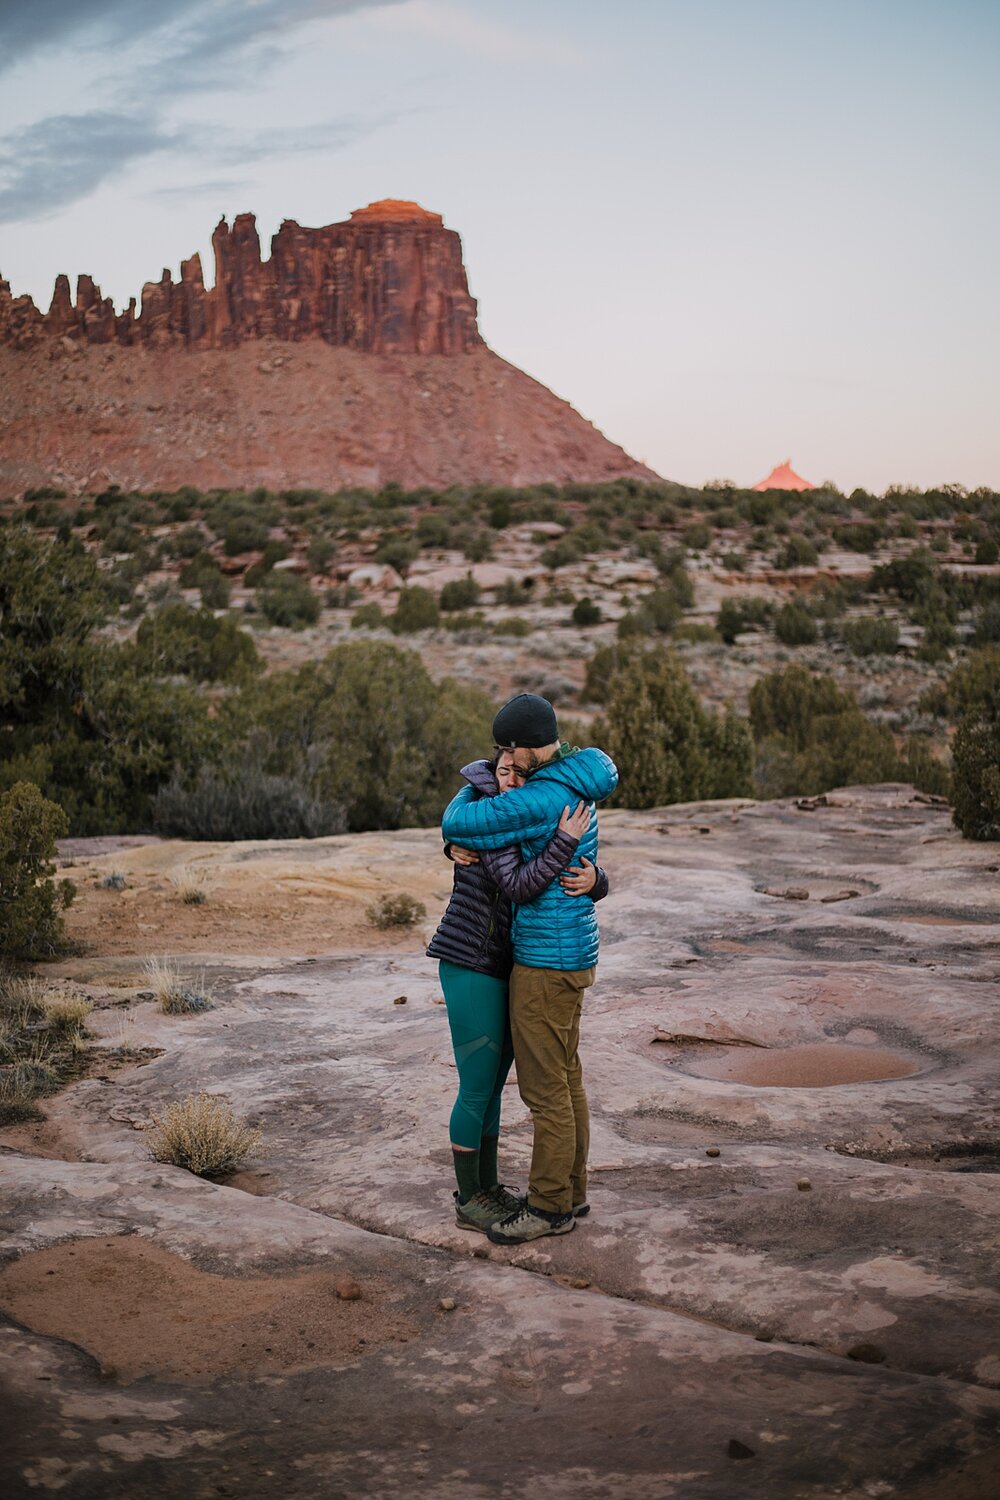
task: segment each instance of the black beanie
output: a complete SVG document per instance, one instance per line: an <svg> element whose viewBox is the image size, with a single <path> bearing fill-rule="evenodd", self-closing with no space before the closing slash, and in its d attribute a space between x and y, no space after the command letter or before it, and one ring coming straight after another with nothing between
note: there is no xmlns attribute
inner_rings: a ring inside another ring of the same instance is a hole
<svg viewBox="0 0 1000 1500"><path fill-rule="evenodd" d="M493 737L496 745L505 748L537 748L553 744L559 737L555 712L550 702L537 694L523 693L508 701L499 711L493 722Z"/></svg>

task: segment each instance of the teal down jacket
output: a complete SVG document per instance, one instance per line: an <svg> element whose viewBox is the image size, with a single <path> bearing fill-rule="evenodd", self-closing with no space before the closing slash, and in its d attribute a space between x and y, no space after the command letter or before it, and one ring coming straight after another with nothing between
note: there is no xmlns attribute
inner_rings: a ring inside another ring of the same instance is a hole
<svg viewBox="0 0 1000 1500"><path fill-rule="evenodd" d="M445 810L441 827L445 841L474 849L496 849L517 841L526 860L545 849L565 808L583 800L593 804L610 796L618 782L618 771L609 757L597 748L587 748L546 763L531 775L525 786L492 798L477 798L472 786L463 787ZM566 894L557 878L533 901L515 907L512 936L515 963L532 968L572 971L590 968L597 963L599 944L598 926L593 902ZM570 864L584 857L597 864L598 824L596 810Z"/></svg>

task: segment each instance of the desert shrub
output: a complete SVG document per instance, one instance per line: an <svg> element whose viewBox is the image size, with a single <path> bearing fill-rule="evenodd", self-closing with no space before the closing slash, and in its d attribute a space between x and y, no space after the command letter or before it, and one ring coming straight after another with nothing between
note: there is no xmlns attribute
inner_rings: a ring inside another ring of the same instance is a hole
<svg viewBox="0 0 1000 1500"><path fill-rule="evenodd" d="M931 556L920 548L902 558L895 559L874 569L871 578L871 586L874 591L895 593L904 602L913 603L925 596L937 579L938 571L937 565Z"/></svg>
<svg viewBox="0 0 1000 1500"><path fill-rule="evenodd" d="M801 567L815 566L818 561L818 553L816 547L804 536L794 533L789 535L783 545L775 555L774 562L777 568L785 570Z"/></svg>
<svg viewBox="0 0 1000 1500"><path fill-rule="evenodd" d="M440 616L438 603L432 591L418 585L401 589L396 609L387 622L395 634L406 634L439 626Z"/></svg>
<svg viewBox="0 0 1000 1500"><path fill-rule="evenodd" d="M949 718L953 723L966 716L1000 720L1000 648L993 645L972 650L967 659L954 669L944 684L935 685L922 696L919 705L922 711Z"/></svg>
<svg viewBox="0 0 1000 1500"><path fill-rule="evenodd" d="M535 580L529 577L525 577L520 580L508 578L494 590L494 600L499 605L506 605L516 607L522 605L531 598Z"/></svg>
<svg viewBox="0 0 1000 1500"><path fill-rule="evenodd" d="M427 915L425 906L407 893L401 893L394 895L384 894L374 903L366 907L366 915L370 923L377 928L384 929L413 926Z"/></svg>
<svg viewBox="0 0 1000 1500"><path fill-rule="evenodd" d="M411 536L390 535L383 538L375 552L376 560L392 568L405 578L410 567L419 555L420 543Z"/></svg>
<svg viewBox="0 0 1000 1500"><path fill-rule="evenodd" d="M705 621L680 621L674 629L672 638L676 642L687 642L692 644L711 643L718 643L721 638L716 629Z"/></svg>
<svg viewBox="0 0 1000 1500"><path fill-rule="evenodd" d="M762 626L768 624L772 615L772 606L767 600L747 595L724 599L716 620L716 629L726 644L732 644L736 636L751 626Z"/></svg>
<svg viewBox="0 0 1000 1500"><path fill-rule="evenodd" d="M977 612L972 640L975 646L982 646L1000 643L1000 600L985 603Z"/></svg>
<svg viewBox="0 0 1000 1500"><path fill-rule="evenodd" d="M208 555L205 550L208 539L206 532L199 525L188 525L173 534L167 541L167 547L172 556L179 559L192 560L200 555Z"/></svg>
<svg viewBox="0 0 1000 1500"><path fill-rule="evenodd" d="M1000 544L994 537L987 537L979 540L976 545L974 557L975 565L995 565L1000 557Z"/></svg>
<svg viewBox="0 0 1000 1500"><path fill-rule="evenodd" d="M374 601L368 601L353 612L351 619L351 629L376 629L385 625L386 621L381 605Z"/></svg>
<svg viewBox="0 0 1000 1500"><path fill-rule="evenodd" d="M884 527L875 522L860 522L837 527L834 534L836 542L843 548L860 553L873 553L884 535Z"/></svg>
<svg viewBox="0 0 1000 1500"><path fill-rule="evenodd" d="M227 617L216 617L210 610L189 608L185 603L165 606L141 622L136 636L134 662L139 671L153 675L183 675L198 681L241 682L262 671L263 665L252 638Z"/></svg>
<svg viewBox="0 0 1000 1500"><path fill-rule="evenodd" d="M447 582L441 589L439 605L441 611L462 611L471 609L479 602L481 591L479 586L473 577L470 575L465 578Z"/></svg>
<svg viewBox="0 0 1000 1500"><path fill-rule="evenodd" d="M182 903L188 905L204 905L208 898L208 887L204 871L193 869L183 864L170 872L169 879L176 889Z"/></svg>
<svg viewBox="0 0 1000 1500"><path fill-rule="evenodd" d="M452 536L452 545L460 549L469 563L479 563L488 559L492 553L494 538L486 527L467 525L456 528Z"/></svg>
<svg viewBox="0 0 1000 1500"><path fill-rule="evenodd" d="M262 1131L238 1119L227 1101L204 1092L169 1104L161 1114L153 1113L147 1130L149 1155L154 1161L176 1165L204 1177L222 1176L233 1172L247 1161L260 1155L263 1141Z"/></svg>
<svg viewBox="0 0 1000 1500"><path fill-rule="evenodd" d="M899 644L899 627L894 621L879 617L865 616L844 623L842 634L845 643L853 655L861 657L873 655L890 655L895 653Z"/></svg>
<svg viewBox="0 0 1000 1500"><path fill-rule="evenodd" d="M6 967L0 970L0 1126L39 1117L36 1101L41 1095L49 1094L78 1073L82 1057L86 1018L91 1006L76 995L48 1001L43 984L33 976L23 976Z"/></svg>
<svg viewBox="0 0 1000 1500"><path fill-rule="evenodd" d="M595 736L617 763L621 779L616 800L626 806L644 808L682 801L751 795L752 743L746 724L731 714L721 718L703 709L678 658L663 651L649 651L630 657L613 679L607 692L605 716L594 728Z"/></svg>
<svg viewBox="0 0 1000 1500"><path fill-rule="evenodd" d="M796 601L791 601L781 605L774 618L774 628L777 639L783 644L790 646L812 644L817 638L818 630L814 618L802 604Z"/></svg>
<svg viewBox="0 0 1000 1500"><path fill-rule="evenodd" d="M325 605L329 608L343 609L352 607L360 596L360 591L352 584L339 584L327 590L325 596Z"/></svg>
<svg viewBox="0 0 1000 1500"><path fill-rule="evenodd" d="M489 622L481 611L466 613L446 615L443 623L446 629L455 633L465 633L475 631L486 631L489 627Z"/></svg>
<svg viewBox="0 0 1000 1500"><path fill-rule="evenodd" d="M120 871L112 871L98 881L98 887L102 889L118 891L126 889L128 884L127 879L124 873Z"/></svg>
<svg viewBox="0 0 1000 1500"><path fill-rule="evenodd" d="M493 626L494 635L522 638L531 634L534 628L531 622L521 617L516 616L496 621Z"/></svg>
<svg viewBox="0 0 1000 1500"><path fill-rule="evenodd" d="M746 560L743 554L739 552L728 551L723 553L720 560L724 568L728 571L743 572L746 566Z"/></svg>
<svg viewBox="0 0 1000 1500"><path fill-rule="evenodd" d="M211 610L220 610L228 608L231 594L229 581L221 571L217 568L209 572L205 572L199 585L201 602L203 608Z"/></svg>
<svg viewBox="0 0 1000 1500"><path fill-rule="evenodd" d="M334 647L323 660L308 663L297 671L279 673L243 692L238 700L224 706L225 716L237 720L230 732L235 737L252 725L265 747L265 770L300 776L322 803L344 807L349 831L435 824L443 807L458 786L458 768L489 745L494 706L482 691L447 679L435 684L417 654L386 642L360 641Z"/></svg>
<svg viewBox="0 0 1000 1500"><path fill-rule="evenodd" d="M749 693L750 720L756 747L755 781L762 796L814 795L840 785L902 780L906 773L889 729L867 720L849 691L841 691L831 677L793 665L758 680Z"/></svg>
<svg viewBox="0 0 1000 1500"><path fill-rule="evenodd" d="M202 765L192 778L179 768L152 800L152 824L160 832L168 836L207 841L232 841L283 838L312 838L343 832L347 824L342 805L319 798L311 788L309 773L300 766L283 773L264 769L264 756L259 744L238 746L224 767Z"/></svg>
<svg viewBox="0 0 1000 1500"><path fill-rule="evenodd" d="M692 551L702 551L708 548L711 542L711 533L709 527L703 522L694 522L687 526L682 533L684 545Z"/></svg>
<svg viewBox="0 0 1000 1500"><path fill-rule="evenodd" d="M571 620L574 625L584 628L598 624L603 617L600 606L589 598L585 597L577 601L571 613Z"/></svg>
<svg viewBox="0 0 1000 1500"><path fill-rule="evenodd" d="M336 551L335 544L331 538L323 535L312 536L308 544L306 555L307 561L310 571L313 575L325 575Z"/></svg>
<svg viewBox="0 0 1000 1500"><path fill-rule="evenodd" d="M266 520L248 511L232 515L224 522L221 533L224 550L227 556L235 556L262 549L267 545L269 527Z"/></svg>
<svg viewBox="0 0 1000 1500"><path fill-rule="evenodd" d="M305 580L287 572L270 573L264 577L257 586L256 594L263 614L270 624L291 629L300 629L317 622L321 609L321 601Z"/></svg>
<svg viewBox="0 0 1000 1500"><path fill-rule="evenodd" d="M976 840L1000 840L1000 718L988 716L984 713L968 713L961 718L956 729L952 747L952 785L951 794L954 824L965 837Z"/></svg>
<svg viewBox="0 0 1000 1500"><path fill-rule="evenodd" d="M63 912L71 903L76 889L69 880L53 881L56 839L67 831L67 818L62 808L43 797L36 784L20 781L0 797L0 955L37 960L52 957L63 944Z"/></svg>
<svg viewBox="0 0 1000 1500"><path fill-rule="evenodd" d="M416 536L420 546L430 549L443 549L448 546L451 533L451 525L447 516L439 513L426 513L419 518L416 528Z"/></svg>
<svg viewBox="0 0 1000 1500"><path fill-rule="evenodd" d="M630 658L630 647L614 644L607 646L599 647L587 662L584 684L581 693L581 700L586 703L605 703L615 678Z"/></svg>

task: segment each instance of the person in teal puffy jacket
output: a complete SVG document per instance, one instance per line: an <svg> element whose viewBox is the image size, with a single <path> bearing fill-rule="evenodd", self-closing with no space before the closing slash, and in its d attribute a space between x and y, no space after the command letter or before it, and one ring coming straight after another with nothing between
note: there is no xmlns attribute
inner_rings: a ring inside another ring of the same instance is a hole
<svg viewBox="0 0 1000 1500"><path fill-rule="evenodd" d="M586 1211L586 1160L589 1143L589 1115L578 1050L583 993L594 981L599 945L597 919L592 902L577 902L555 881L534 900L516 908L512 931L514 966L510 983L510 1015L519 1090L532 1115L534 1138L528 1196L521 1207L486 1231L495 1243L512 1244L572 1230ZM598 838L596 804L613 793L619 777L612 760L599 749L573 749L559 740L555 712L545 698L523 693L504 706L493 721L496 746L511 750L528 779L523 787L492 799L475 799L471 788L463 788L446 808L441 826L445 841L474 850L500 848L517 841L527 860L547 846L565 809L582 800L591 804L590 824L578 845L577 856L597 864Z"/></svg>

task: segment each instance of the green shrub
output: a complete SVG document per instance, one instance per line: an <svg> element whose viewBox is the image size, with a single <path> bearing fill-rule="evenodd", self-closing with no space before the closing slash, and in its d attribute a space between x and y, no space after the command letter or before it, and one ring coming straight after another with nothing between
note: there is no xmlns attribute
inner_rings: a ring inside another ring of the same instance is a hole
<svg viewBox="0 0 1000 1500"><path fill-rule="evenodd" d="M960 719L956 729L952 749L952 799L954 824L965 837L976 840L1000 840L1000 718L970 712Z"/></svg>
<svg viewBox="0 0 1000 1500"><path fill-rule="evenodd" d="M351 629L377 629L385 625L386 621L381 605L374 601L368 601L353 612L351 619Z"/></svg>
<svg viewBox="0 0 1000 1500"><path fill-rule="evenodd" d="M426 629L434 628L440 624L439 606L433 592L420 586L404 587L400 592L396 609L387 622L395 634L407 634Z"/></svg>
<svg viewBox="0 0 1000 1500"><path fill-rule="evenodd" d="M197 681L241 682L264 669L252 639L228 617L219 618L204 608L195 610L184 604L174 604L163 608L141 622L136 636L134 660L139 671L153 675L185 675Z"/></svg>
<svg viewBox="0 0 1000 1500"><path fill-rule="evenodd" d="M335 554L336 550L333 540L327 536L319 535L311 538L308 545L306 555L310 572L314 575L325 575Z"/></svg>
<svg viewBox="0 0 1000 1500"><path fill-rule="evenodd" d="M718 643L721 638L717 630L708 623L701 621L681 621L674 629L672 638L676 642L688 642L694 644Z"/></svg>
<svg viewBox="0 0 1000 1500"><path fill-rule="evenodd" d="M894 654L899 644L899 628L895 621L879 617L867 616L848 621L844 624L842 634L845 643L852 654L859 657Z"/></svg>
<svg viewBox="0 0 1000 1500"><path fill-rule="evenodd" d="M968 658L954 669L945 683L929 689L922 697L919 705L922 711L949 718L953 723L966 716L983 717L1000 720L1000 647L988 646L970 651Z"/></svg>
<svg viewBox="0 0 1000 1500"><path fill-rule="evenodd" d="M791 534L775 555L774 562L776 567L783 570L814 566L818 563L818 553L816 547L806 538L798 534Z"/></svg>
<svg viewBox="0 0 1000 1500"><path fill-rule="evenodd" d="M860 553L871 553L876 550L884 534L884 527L874 522L863 522L837 527L835 531L835 541L843 548Z"/></svg>
<svg viewBox="0 0 1000 1500"><path fill-rule="evenodd" d="M571 620L574 625L584 628L599 624L603 617L600 606L587 597L577 600L572 611Z"/></svg>
<svg viewBox="0 0 1000 1500"><path fill-rule="evenodd" d="M230 601L230 585L228 580L217 567L211 572L206 572L200 584L200 595L202 606L210 610L222 610L228 608Z"/></svg>
<svg viewBox="0 0 1000 1500"><path fill-rule="evenodd" d="M446 616L443 622L446 629L454 633L466 633L474 631L486 631L489 627L489 622L481 611L450 615Z"/></svg>
<svg viewBox="0 0 1000 1500"><path fill-rule="evenodd" d="M985 603L977 612L973 637L973 643L977 646L983 646L1000 642L1000 600Z"/></svg>
<svg viewBox="0 0 1000 1500"><path fill-rule="evenodd" d="M733 644L736 636L752 626L762 626L770 622L773 608L768 601L754 596L738 596L724 600L716 620L716 628L723 641L727 644Z"/></svg>
<svg viewBox="0 0 1000 1500"><path fill-rule="evenodd" d="M618 765L621 779L616 800L628 807L646 808L682 801L751 795L752 743L746 724L730 714L721 719L707 712L701 705L677 657L662 651L649 651L630 657L611 681L607 693L605 715L593 731Z"/></svg>
<svg viewBox="0 0 1000 1500"><path fill-rule="evenodd" d="M233 516L225 522L222 532L224 550L227 556L235 556L262 549L267 545L269 528L265 520L248 512L244 512Z"/></svg>
<svg viewBox="0 0 1000 1500"><path fill-rule="evenodd" d="M496 621L493 626L494 635L522 638L531 634L535 627L526 619L516 616Z"/></svg>
<svg viewBox="0 0 1000 1500"><path fill-rule="evenodd" d="M895 593L903 602L912 603L926 596L938 576L938 567L932 557L920 548L902 558L895 559L874 569L871 580L871 588L876 591Z"/></svg>
<svg viewBox="0 0 1000 1500"><path fill-rule="evenodd" d="M1000 544L994 537L986 537L977 542L973 561L978 565L995 565L1000 557Z"/></svg>
<svg viewBox="0 0 1000 1500"><path fill-rule="evenodd" d="M336 647L321 661L308 663L297 671L277 673L245 690L237 701L224 705L230 740L244 738L252 727L266 747L264 767L269 773L300 777L322 804L344 807L349 831L429 825L438 821L443 807L459 785L458 769L488 746L495 705L482 692L447 679L435 684L416 653L386 642L358 641Z"/></svg>
<svg viewBox="0 0 1000 1500"><path fill-rule="evenodd" d="M774 619L774 628L777 639L783 644L790 646L812 644L817 638L818 632L815 620L805 607L797 601L789 601L779 608Z"/></svg>
<svg viewBox="0 0 1000 1500"><path fill-rule="evenodd" d="M63 945L63 910L70 905L76 890L70 881L53 882L56 839L66 833L68 825L64 809L43 797L36 784L20 781L0 797L0 955L24 959L50 959Z"/></svg>
<svg viewBox="0 0 1000 1500"><path fill-rule="evenodd" d="M377 928L384 929L413 926L427 915L425 905L406 893L401 893L396 895L382 895L377 902L366 907L366 914L370 923Z"/></svg>
<svg viewBox="0 0 1000 1500"><path fill-rule="evenodd" d="M262 612L271 625L295 629L300 629L316 623L321 611L321 601L305 580L288 572L272 573L267 574L258 585L256 594Z"/></svg>
<svg viewBox="0 0 1000 1500"><path fill-rule="evenodd" d="M462 579L449 581L441 589L439 605L441 611L461 611L471 609L479 602L481 591L479 586L473 577L470 575Z"/></svg>
<svg viewBox="0 0 1000 1500"><path fill-rule="evenodd" d="M709 527L704 522L695 522L686 527L682 535L685 546L692 551L702 551L708 548L711 542L711 533Z"/></svg>
<svg viewBox="0 0 1000 1500"><path fill-rule="evenodd" d="M793 665L758 680L749 693L750 718L756 749L755 779L760 796L814 795L840 785L863 784L906 779L906 771L889 730L866 719L850 692L839 690L831 676L811 673L801 666Z"/></svg>
<svg viewBox="0 0 1000 1500"><path fill-rule="evenodd" d="M419 542L410 535L390 535L383 538L375 553L376 560L393 569L405 578L410 567L419 555L420 547Z"/></svg>

